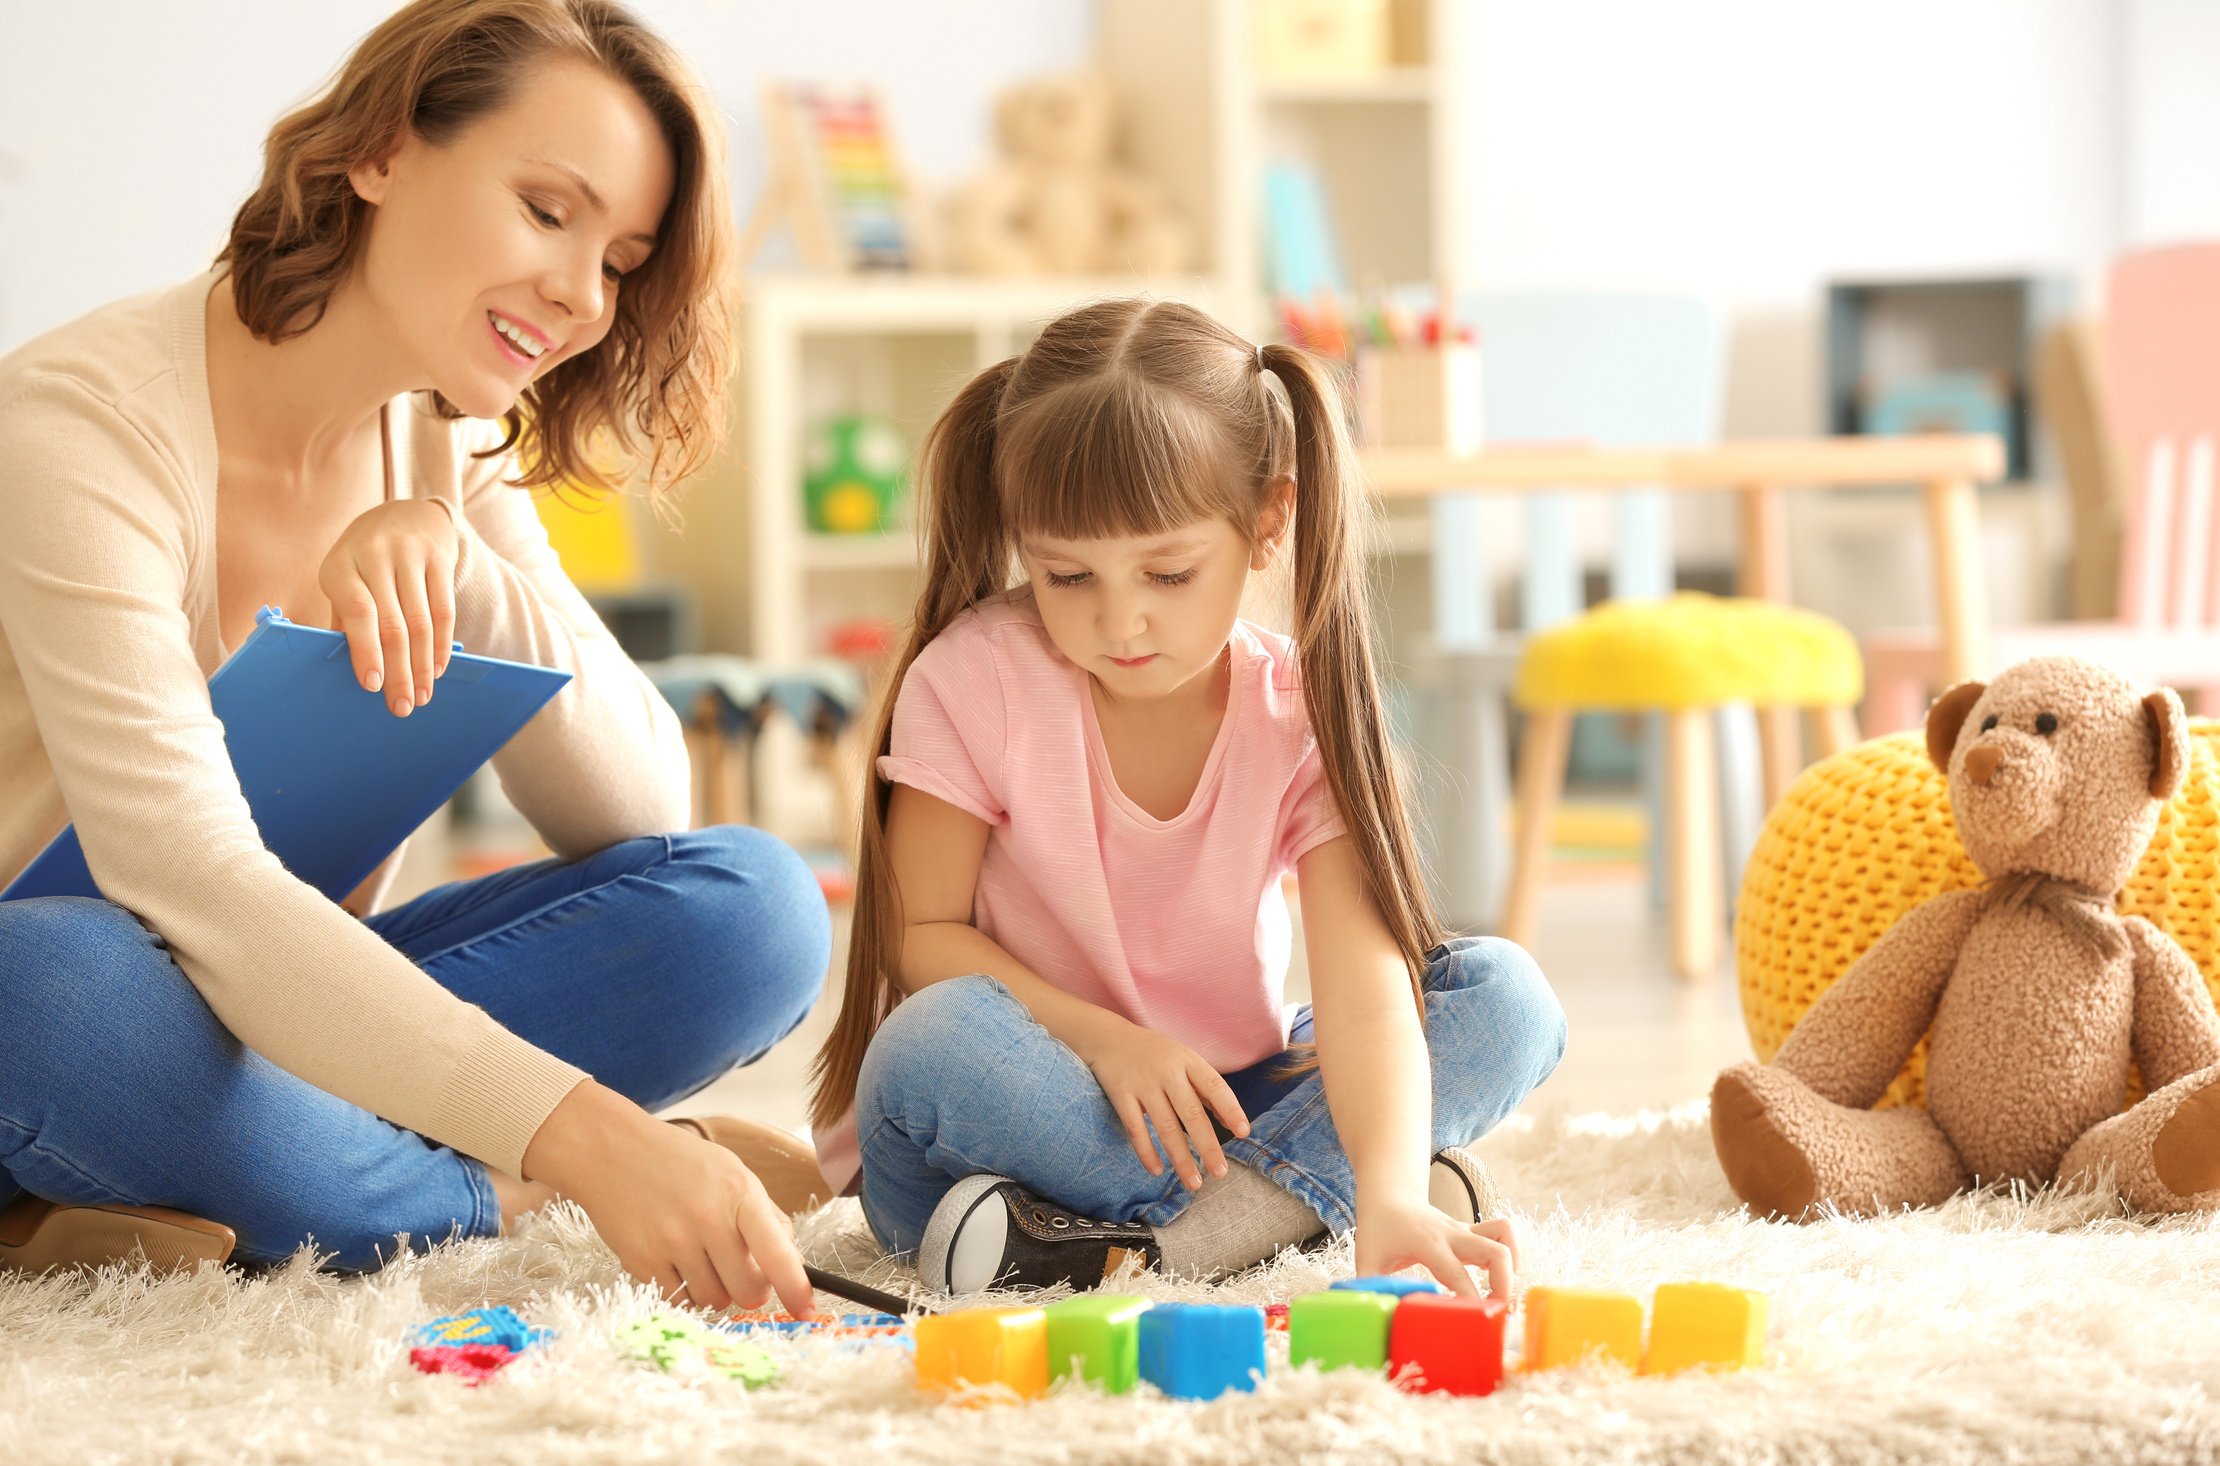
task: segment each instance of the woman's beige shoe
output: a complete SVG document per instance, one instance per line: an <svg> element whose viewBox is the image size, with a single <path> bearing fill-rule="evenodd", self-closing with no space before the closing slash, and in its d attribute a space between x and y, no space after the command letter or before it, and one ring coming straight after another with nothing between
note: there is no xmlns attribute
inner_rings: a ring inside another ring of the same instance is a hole
<svg viewBox="0 0 2220 1466"><path fill-rule="evenodd" d="M790 1215L810 1211L830 1200L834 1194L821 1172L813 1147L801 1138L777 1127L731 1116L709 1115L670 1120L672 1124L688 1128L735 1154L759 1178L772 1200Z"/></svg>
<svg viewBox="0 0 2220 1466"><path fill-rule="evenodd" d="M166 1208L121 1205L91 1206L65 1205L26 1195L0 1209L0 1268L33 1273L74 1266L94 1267L115 1261L130 1261L141 1253L157 1273L192 1268L203 1260L225 1262L235 1246L235 1233L227 1226Z"/></svg>

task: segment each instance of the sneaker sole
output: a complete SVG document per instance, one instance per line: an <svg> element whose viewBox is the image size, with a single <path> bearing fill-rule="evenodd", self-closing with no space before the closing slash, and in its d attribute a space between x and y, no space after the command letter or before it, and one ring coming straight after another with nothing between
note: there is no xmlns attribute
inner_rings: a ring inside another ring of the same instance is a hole
<svg viewBox="0 0 2220 1466"><path fill-rule="evenodd" d="M1436 1158L1429 1167L1428 1201L1433 1207L1468 1224L1482 1219L1482 1199L1476 1192L1470 1179L1453 1163Z"/></svg>
<svg viewBox="0 0 2220 1466"><path fill-rule="evenodd" d="M1000 1276L1007 1251L1008 1211L993 1194L1009 1178L982 1173L960 1180L937 1206L919 1247L918 1272L925 1285L950 1296L984 1291Z"/></svg>

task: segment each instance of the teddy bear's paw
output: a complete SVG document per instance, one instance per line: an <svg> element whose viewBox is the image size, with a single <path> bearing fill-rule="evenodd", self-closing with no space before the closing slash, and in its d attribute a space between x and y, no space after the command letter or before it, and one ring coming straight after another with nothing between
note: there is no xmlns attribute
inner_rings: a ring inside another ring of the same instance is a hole
<svg viewBox="0 0 2220 1466"><path fill-rule="evenodd" d="M2215 1075L2199 1090L2184 1099L2160 1129L2152 1144L2151 1159L2159 1181L2178 1197L2186 1198L2220 1187L2220 1075Z"/></svg>
<svg viewBox="0 0 2220 1466"><path fill-rule="evenodd" d="M1801 1219L1817 1199L1818 1188L1811 1161L1784 1130L1771 1101L1790 1096L1768 1093L1784 1086L1800 1088L1796 1080L1747 1062L1722 1071L1711 1094L1711 1125L1716 1150L1733 1192L1759 1214Z"/></svg>

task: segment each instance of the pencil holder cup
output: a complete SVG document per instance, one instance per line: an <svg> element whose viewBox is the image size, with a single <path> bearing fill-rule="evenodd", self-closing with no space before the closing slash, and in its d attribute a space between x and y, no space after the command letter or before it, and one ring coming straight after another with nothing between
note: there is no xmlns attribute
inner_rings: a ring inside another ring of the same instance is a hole
<svg viewBox="0 0 2220 1466"><path fill-rule="evenodd" d="M1427 448L1459 453L1478 452L1483 444L1480 346L1466 341L1437 346L1377 347L1360 351L1357 363L1359 432L1367 446L1390 448Z"/></svg>

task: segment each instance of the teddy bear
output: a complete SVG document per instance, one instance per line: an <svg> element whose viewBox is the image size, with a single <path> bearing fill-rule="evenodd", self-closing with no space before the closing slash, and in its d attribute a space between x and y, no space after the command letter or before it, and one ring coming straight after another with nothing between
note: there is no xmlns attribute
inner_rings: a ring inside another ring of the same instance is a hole
<svg viewBox="0 0 2220 1466"><path fill-rule="evenodd" d="M1111 161L1115 113L1112 89L1101 76L1083 72L1037 79L1004 92L996 108L996 130L1004 158L947 202L943 240L950 263L957 269L1000 275L1126 273L1143 275L1176 273L1187 266L1190 251L1186 231L1145 180Z"/></svg>
<svg viewBox="0 0 2220 1466"><path fill-rule="evenodd" d="M2164 931L2115 904L2187 769L2189 742L2182 702L2170 689L2144 694L2122 675L2078 658L2055 656L2020 662L1993 680L1955 685L1932 705L1924 728L1928 756L1946 775L1956 829L1985 884L1937 896L1907 913L1819 997L1770 1063L1743 1062L1720 1073L1711 1095L1713 1144L1733 1191L1758 1213L1802 1221L1827 1210L1857 1216L1940 1202L1969 1186L1999 1182L2113 1184L2132 1210L2163 1214L2220 1208L2220 1015L2193 961ZM1922 1035L1930 1032L1925 1107L1874 1108ZM2123 1110L2131 1060L2139 1067L2148 1095Z"/></svg>

